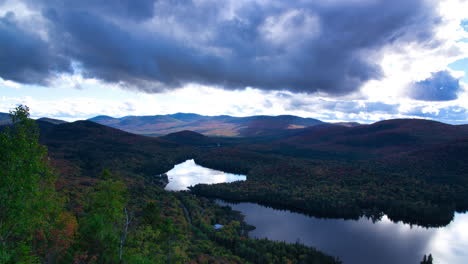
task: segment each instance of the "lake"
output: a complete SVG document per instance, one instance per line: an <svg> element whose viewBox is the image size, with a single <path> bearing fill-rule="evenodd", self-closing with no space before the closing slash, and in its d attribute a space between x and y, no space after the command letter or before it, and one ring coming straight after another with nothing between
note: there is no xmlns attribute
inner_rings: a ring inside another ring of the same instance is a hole
<svg viewBox="0 0 468 264"><path fill-rule="evenodd" d="M175 191L188 190L188 187L201 183L210 184L238 181L242 180L246 181L246 175L239 175L233 174L211 169L206 168L196 164L194 160L191 159L177 165L171 170L166 173L168 178L169 183L165 186L165 190L171 191Z"/></svg>
<svg viewBox="0 0 468 264"><path fill-rule="evenodd" d="M454 220L448 225L442 228L426 228L400 223L394 223L384 216L381 221L374 223L365 217L358 220L328 219L322 219L288 211L274 209L253 203L241 203L235 204L217 200L219 204L231 206L235 210L242 212L245 216L245 221L257 229L249 233L251 237L263 238L294 243L299 240L303 244L312 246L330 255L339 257L344 263L359 264L371 264L420 263L424 254L432 254L436 263L445 264L468 264L468 214L456 214Z"/></svg>
<svg viewBox="0 0 468 264"><path fill-rule="evenodd" d="M255 231L249 232L251 237L263 238L294 243L298 241L306 245L314 247L330 255L339 257L344 263L357 264L413 264L419 264L424 254L432 254L436 263L445 264L468 264L468 214L456 214L453 221L447 226L440 228L426 228L400 223L394 223L384 216L381 221L374 223L365 217L358 220L328 219L322 219L284 210L279 210L252 203L241 203L235 204L217 200L219 204L228 205L244 214L246 222L256 227ZM236 175L205 168L196 164L192 159L175 166L168 174L169 184L165 187L168 191L187 190L187 187L199 183L213 183L230 182L238 180L247 180L245 175Z"/></svg>

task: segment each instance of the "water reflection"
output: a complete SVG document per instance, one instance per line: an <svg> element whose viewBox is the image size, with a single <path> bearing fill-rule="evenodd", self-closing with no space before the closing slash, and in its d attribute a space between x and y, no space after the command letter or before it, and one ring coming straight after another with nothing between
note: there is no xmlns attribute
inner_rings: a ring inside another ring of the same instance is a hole
<svg viewBox="0 0 468 264"><path fill-rule="evenodd" d="M379 222L373 223L370 219L362 218L358 221L337 219L320 219L297 213L269 208L252 203L229 204L218 200L220 204L229 205L234 209L242 212L246 217L246 222L255 226L257 229L251 232L250 236L294 243L298 240L307 245L312 246L333 256L339 257L344 263L357 264L369 264L420 263L423 255L430 253L434 256L435 263L446 264L463 264L468 263L468 214L455 214L454 220L447 226L442 228L426 228L400 223L394 223L385 216ZM204 182L208 184L246 180L246 176L226 173L206 168L195 164L194 160L189 160L177 165L167 173L169 182L164 189L172 191L187 190L189 186Z"/></svg>
<svg viewBox="0 0 468 264"><path fill-rule="evenodd" d="M188 160L175 166L174 168L166 173L168 178L169 183L165 186L165 190L173 191L188 190L188 187L201 183L211 184L237 181L242 180L246 180L246 176L227 173L211 169L205 168L196 164L193 159L192 160Z"/></svg>
<svg viewBox="0 0 468 264"><path fill-rule="evenodd" d="M369 264L379 263L383 264L406 263L419 263L424 254L432 253L435 259L435 263L445 263L449 264L468 263L468 216L464 214L456 214L453 222L442 228L426 228L400 223L392 223L385 215L381 221L374 223L370 220L363 218L357 221L337 219L320 219L296 213L269 208L252 203L229 204L218 200L220 204L229 205L234 209L242 212L246 217L246 222L258 228L249 234L254 237L290 242L292 243L298 240L307 245L312 246L331 255L339 257L344 263Z"/></svg>
<svg viewBox="0 0 468 264"><path fill-rule="evenodd" d="M437 263L468 263L468 214L455 214L455 220L445 227L436 230L429 244L429 249L432 250L434 256L437 256Z"/></svg>

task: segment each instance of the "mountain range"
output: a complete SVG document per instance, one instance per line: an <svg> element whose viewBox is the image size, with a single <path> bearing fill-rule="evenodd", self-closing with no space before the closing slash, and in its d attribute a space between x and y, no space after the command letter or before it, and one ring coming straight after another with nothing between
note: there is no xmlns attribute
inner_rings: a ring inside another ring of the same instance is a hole
<svg viewBox="0 0 468 264"><path fill-rule="evenodd" d="M144 116L131 116L120 118L99 116L88 120L133 133L147 135L163 135L161 139L178 143L183 145L202 146L211 146L215 145L230 146L234 145L257 152L278 154L304 158L340 160L354 160L379 159L393 155L398 155L427 148L441 147L445 143L450 144L454 141L468 137L468 125L452 125L430 120L418 119L398 119L386 120L366 125L355 123L328 123L315 119L287 115L275 116L260 116L242 117L220 116L205 116L194 114L179 113L170 115Z"/></svg>
<svg viewBox="0 0 468 264"><path fill-rule="evenodd" d="M335 161L377 160L386 164L390 164L396 168L401 167L411 170L412 166L409 161L413 162L415 167L421 168L434 166L446 168L443 164L452 164L451 168L461 168L459 160L464 159L456 154L468 147L468 125L451 125L430 120L416 119L400 119L386 120L367 125L352 123L330 124L316 119L285 115L279 116L259 116L243 117L221 116L205 116L194 114L179 113L170 115L142 116L131 116L120 118L114 118L106 116L98 116L85 121L79 121L70 123L60 120L40 117L37 121L41 129L41 140L43 144L48 145L57 160L67 160L66 156L79 157L82 168L94 160L102 161L107 154L119 160L142 155L142 160L156 153L159 157L179 146L194 147L221 147L257 153L270 154L309 159ZM0 124L4 125L10 123L8 114L0 113ZM84 152L89 152L99 156L83 160ZM139 170L145 170L145 166L153 167L148 160L147 164L139 164ZM162 135L157 138L143 135ZM435 172L441 169L434 168Z"/></svg>
<svg viewBox="0 0 468 264"><path fill-rule="evenodd" d="M289 115L236 117L224 115L218 116L206 116L188 113L176 113L178 114L146 116L128 116L120 118L115 118L107 116L97 116L88 120L108 126L120 129L131 133L156 136L168 134L185 130L189 130L206 135L217 136L240 136L247 137L268 135L273 131L298 129L325 123L319 120L311 118L305 118Z"/></svg>

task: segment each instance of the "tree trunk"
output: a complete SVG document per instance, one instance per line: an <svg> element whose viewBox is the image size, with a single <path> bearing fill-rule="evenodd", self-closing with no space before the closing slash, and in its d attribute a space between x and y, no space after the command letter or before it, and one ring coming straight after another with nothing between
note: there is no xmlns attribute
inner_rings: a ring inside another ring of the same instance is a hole
<svg viewBox="0 0 468 264"><path fill-rule="evenodd" d="M119 252L119 262L122 263L122 258L123 248L126 238L128 234L128 228L130 224L131 218L130 220L129 214L126 207L125 209L124 207L125 218L123 231L120 239Z"/></svg>

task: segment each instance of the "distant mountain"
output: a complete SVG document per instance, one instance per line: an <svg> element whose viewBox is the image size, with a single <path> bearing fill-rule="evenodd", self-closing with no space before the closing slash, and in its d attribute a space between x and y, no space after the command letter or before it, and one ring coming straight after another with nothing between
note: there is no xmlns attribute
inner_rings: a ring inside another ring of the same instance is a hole
<svg viewBox="0 0 468 264"><path fill-rule="evenodd" d="M205 136L199 133L191 131L185 130L183 131L177 132L169 134L165 136L159 137L162 139L169 141L187 145L196 146L212 146L216 145L216 141L214 138Z"/></svg>
<svg viewBox="0 0 468 264"><path fill-rule="evenodd" d="M44 117L37 119L37 121L50 122L48 123L56 124L60 124L67 123L67 121L56 119Z"/></svg>
<svg viewBox="0 0 468 264"><path fill-rule="evenodd" d="M332 124L348 127L353 127L361 125L363 125L357 122L337 122Z"/></svg>
<svg viewBox="0 0 468 264"><path fill-rule="evenodd" d="M5 125L11 123L10 115L7 113L0 113L0 125Z"/></svg>
<svg viewBox="0 0 468 264"><path fill-rule="evenodd" d="M119 118L115 118L107 116L97 116L88 120L108 126L120 129L132 133L148 135L164 135L185 130L189 130L206 135L219 136L247 136L251 137L256 136L266 136L279 131L299 129L324 123L316 119L299 117L290 115L272 116L264 116L234 117L225 115L217 116L204 116L196 114L184 113L176 113L178 114L147 116L130 116Z"/></svg>

